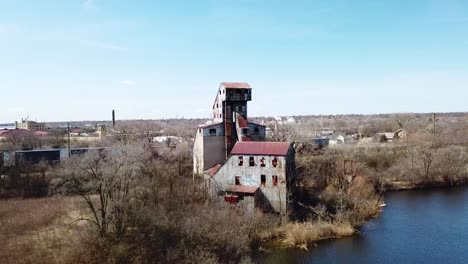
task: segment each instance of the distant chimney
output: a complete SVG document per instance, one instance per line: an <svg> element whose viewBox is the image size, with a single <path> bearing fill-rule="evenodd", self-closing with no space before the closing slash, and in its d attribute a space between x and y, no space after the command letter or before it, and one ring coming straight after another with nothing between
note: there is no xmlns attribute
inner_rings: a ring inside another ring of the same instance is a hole
<svg viewBox="0 0 468 264"><path fill-rule="evenodd" d="M115 130L115 110L112 110L112 125Z"/></svg>

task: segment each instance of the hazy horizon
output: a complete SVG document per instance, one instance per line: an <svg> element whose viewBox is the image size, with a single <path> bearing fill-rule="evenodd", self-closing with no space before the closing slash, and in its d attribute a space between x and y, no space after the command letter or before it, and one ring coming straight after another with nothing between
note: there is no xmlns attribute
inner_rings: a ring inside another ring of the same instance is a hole
<svg viewBox="0 0 468 264"><path fill-rule="evenodd" d="M61 120L110 120L110 110L116 109L117 119L210 118L212 104L221 81L247 81L253 88L252 100L249 104L249 116L290 116L305 115L456 112L468 112L468 2L459 0L441 1L429 0L344 3L340 1L313 2L251 1L206 0L193 2L179 1L140 1L136 4L129 1L90 0L60 1L0 1L0 100L2 104L0 123L11 123L29 115L31 120L50 122L66 122Z"/></svg>

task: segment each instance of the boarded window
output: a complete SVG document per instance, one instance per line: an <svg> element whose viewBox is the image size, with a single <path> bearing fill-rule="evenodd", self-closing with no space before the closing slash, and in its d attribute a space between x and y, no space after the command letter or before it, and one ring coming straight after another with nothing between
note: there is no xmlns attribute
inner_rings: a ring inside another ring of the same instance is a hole
<svg viewBox="0 0 468 264"><path fill-rule="evenodd" d="M235 176L235 185L240 185L240 176Z"/></svg>
<svg viewBox="0 0 468 264"><path fill-rule="evenodd" d="M239 166L243 166L243 156L239 156L238 159L238 164Z"/></svg>
<svg viewBox="0 0 468 264"><path fill-rule="evenodd" d="M211 136L215 136L216 134L216 129L209 129L209 135Z"/></svg>
<svg viewBox="0 0 468 264"><path fill-rule="evenodd" d="M265 165L265 159L263 156L260 160L261 167L265 167L266 163Z"/></svg>
<svg viewBox="0 0 468 264"><path fill-rule="evenodd" d="M264 187L265 187L266 183L266 175L261 175L261 186Z"/></svg>
<svg viewBox="0 0 468 264"><path fill-rule="evenodd" d="M273 177L272 175L272 182L273 186L277 186L278 180L278 176L274 175Z"/></svg>
<svg viewBox="0 0 468 264"><path fill-rule="evenodd" d="M275 158L272 160L272 166L275 167L277 166L278 161L277 157L273 157Z"/></svg>
<svg viewBox="0 0 468 264"><path fill-rule="evenodd" d="M254 157L252 156L250 157L249 158L249 165L251 166L255 166Z"/></svg>

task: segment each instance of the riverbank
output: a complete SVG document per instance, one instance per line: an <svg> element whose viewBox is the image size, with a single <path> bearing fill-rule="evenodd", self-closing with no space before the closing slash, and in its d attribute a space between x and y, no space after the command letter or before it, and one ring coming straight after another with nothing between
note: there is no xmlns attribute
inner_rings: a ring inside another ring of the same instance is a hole
<svg viewBox="0 0 468 264"><path fill-rule="evenodd" d="M443 263L466 263L468 253L465 246L468 242L468 190L468 186L459 186L451 188L422 189L403 191L392 191L385 194L385 198L387 205L380 216L371 220L360 229L359 233L345 238L322 241L307 251L294 248L276 248L270 247L268 253L259 254L255 260L256 263L305 263L309 264L320 263L337 263L364 264L379 263L383 264L402 263L426 263L430 264Z"/></svg>

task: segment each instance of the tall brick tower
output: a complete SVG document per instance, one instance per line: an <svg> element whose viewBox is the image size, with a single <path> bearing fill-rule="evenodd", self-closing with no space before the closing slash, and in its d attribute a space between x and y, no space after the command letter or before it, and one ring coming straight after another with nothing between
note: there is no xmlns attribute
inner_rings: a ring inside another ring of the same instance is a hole
<svg viewBox="0 0 468 264"><path fill-rule="evenodd" d="M249 84L241 82L222 82L219 87L213 106L213 121L198 127L195 138L193 151L194 163L194 174L203 175L204 171L212 167L222 163L228 158L236 142L241 141L265 141L266 127L262 125L256 124L248 121L247 108L247 102L252 100L252 89Z"/></svg>
<svg viewBox="0 0 468 264"><path fill-rule="evenodd" d="M224 124L225 138L225 148L226 158L228 157L238 138L238 134L236 129L237 115L238 114L245 120L247 120L247 102L251 100L251 88L248 83L228 82L221 82L213 108L213 116L215 122L221 122Z"/></svg>

